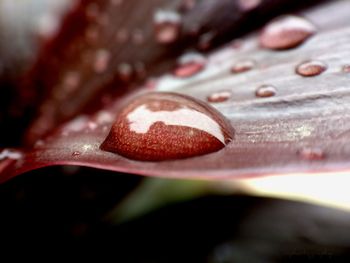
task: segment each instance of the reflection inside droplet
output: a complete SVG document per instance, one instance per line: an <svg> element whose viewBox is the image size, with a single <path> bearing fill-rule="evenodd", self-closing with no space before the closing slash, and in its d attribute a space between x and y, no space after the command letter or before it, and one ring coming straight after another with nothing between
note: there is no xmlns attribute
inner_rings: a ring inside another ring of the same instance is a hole
<svg viewBox="0 0 350 263"><path fill-rule="evenodd" d="M206 115L197 111L187 108L183 108L172 111L152 111L148 109L146 104L145 104L138 107L133 111L127 115L127 119L129 120L130 124L130 130L139 133L147 133L152 125L157 122L161 122L167 125L173 125L193 128L201 130L206 132L210 134L225 144L224 136L218 123Z"/></svg>

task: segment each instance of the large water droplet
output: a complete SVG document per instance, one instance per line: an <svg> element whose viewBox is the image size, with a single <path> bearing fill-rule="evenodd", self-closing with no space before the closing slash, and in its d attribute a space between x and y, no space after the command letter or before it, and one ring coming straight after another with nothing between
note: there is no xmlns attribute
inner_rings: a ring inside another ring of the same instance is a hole
<svg viewBox="0 0 350 263"><path fill-rule="evenodd" d="M225 118L217 111L207 104L187 96L173 93L165 93L155 92L140 96L129 102L118 114L110 132L106 139L101 146L102 150L116 153L129 158L144 161L157 161L186 158L214 152L219 150L232 140L233 136L233 129Z"/></svg>
<svg viewBox="0 0 350 263"><path fill-rule="evenodd" d="M231 68L231 72L234 73L241 73L247 71L248 71L254 68L256 63L252 60L243 60L235 63L233 67Z"/></svg>
<svg viewBox="0 0 350 263"><path fill-rule="evenodd" d="M226 101L231 98L232 93L229 91L218 91L220 92L215 92L211 94L211 95L207 97L207 101L211 103L218 103Z"/></svg>
<svg viewBox="0 0 350 263"><path fill-rule="evenodd" d="M184 78L191 77L196 74L203 70L206 64L206 60L205 59L201 54L192 52L191 53L187 53L180 57L179 62L178 60L177 66L174 70L173 73L176 77Z"/></svg>
<svg viewBox="0 0 350 263"><path fill-rule="evenodd" d="M326 70L327 69L327 65L324 62L316 60L311 60L313 61L307 61L300 64L296 67L296 73L302 76L307 77L315 76L320 74Z"/></svg>
<svg viewBox="0 0 350 263"><path fill-rule="evenodd" d="M286 15L273 20L269 24L265 26L260 36L260 43L262 47L273 49L286 49L295 47L299 45L316 32L315 26L305 19L297 16Z"/></svg>
<svg viewBox="0 0 350 263"><path fill-rule="evenodd" d="M263 85L259 87L258 87L255 93L257 97L271 97L275 95L276 93L276 88L274 86L270 85Z"/></svg>
<svg viewBox="0 0 350 263"><path fill-rule="evenodd" d="M177 12L173 11L161 10L157 10L159 11L155 12L153 20L154 20L155 33L156 41L161 44L170 44L174 42L178 39L181 29L181 17Z"/></svg>

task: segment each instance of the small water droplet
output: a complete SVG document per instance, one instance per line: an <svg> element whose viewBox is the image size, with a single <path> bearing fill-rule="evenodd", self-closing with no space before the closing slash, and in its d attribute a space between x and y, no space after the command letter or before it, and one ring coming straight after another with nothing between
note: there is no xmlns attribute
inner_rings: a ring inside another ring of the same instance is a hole
<svg viewBox="0 0 350 263"><path fill-rule="evenodd" d="M81 152L77 151L74 151L72 154L73 157L76 157L81 155Z"/></svg>
<svg viewBox="0 0 350 263"><path fill-rule="evenodd" d="M201 25L199 23L193 22L192 24L188 25L186 25L186 35L190 36L191 37L198 37L200 33L201 29Z"/></svg>
<svg viewBox="0 0 350 263"><path fill-rule="evenodd" d="M131 39L132 37L132 42L136 45L142 45L144 42L145 38L143 33L142 30L138 29L136 29L132 34Z"/></svg>
<svg viewBox="0 0 350 263"><path fill-rule="evenodd" d="M78 117L68 122L63 128L62 135L67 135L72 132L79 132L86 128L88 121L89 120L87 116L83 115Z"/></svg>
<svg viewBox="0 0 350 263"><path fill-rule="evenodd" d="M293 16L289 15L285 15L275 19L265 26L260 35L260 42L261 46L266 48L273 49L286 49L295 47L301 44L308 38L316 32L315 26L305 19L301 17Z"/></svg>
<svg viewBox="0 0 350 263"><path fill-rule="evenodd" d="M236 39L231 42L231 47L234 49L240 49L242 47L243 43L244 42L240 39Z"/></svg>
<svg viewBox="0 0 350 263"><path fill-rule="evenodd" d="M155 78L151 78L147 80L145 84L145 88L149 90L155 90L157 86L158 82L158 79Z"/></svg>
<svg viewBox="0 0 350 263"><path fill-rule="evenodd" d="M107 26L109 24L109 20L110 20L108 15L104 13L105 14L100 14L97 19L97 23L101 25L102 26Z"/></svg>
<svg viewBox="0 0 350 263"><path fill-rule="evenodd" d="M96 116L96 122L100 125L108 123L111 123L113 120L113 116L110 112L104 111L99 111Z"/></svg>
<svg viewBox="0 0 350 263"><path fill-rule="evenodd" d="M58 18L52 14L48 14L41 15L38 19L36 26L36 32L38 35L40 37L44 39L48 39L53 36L57 33L59 29L60 23Z"/></svg>
<svg viewBox="0 0 350 263"><path fill-rule="evenodd" d="M251 60L243 60L235 63L233 67L231 68L231 72L234 73L241 73L247 71L248 71L254 68L256 64L255 61Z"/></svg>
<svg viewBox="0 0 350 263"><path fill-rule="evenodd" d="M90 43L96 43L99 37L99 31L98 26L97 28L94 24L93 26L89 26L86 30L85 32L85 36L89 42Z"/></svg>
<svg viewBox="0 0 350 263"><path fill-rule="evenodd" d="M63 85L65 90L68 91L72 92L73 91L79 86L80 82L80 75L79 73L75 71L72 71L67 73L63 80Z"/></svg>
<svg viewBox="0 0 350 263"><path fill-rule="evenodd" d="M128 40L129 36L129 34L127 30L122 28L123 29L120 29L118 30L116 35L116 39L118 43L124 43Z"/></svg>
<svg viewBox="0 0 350 263"><path fill-rule="evenodd" d="M34 148L39 148L45 145L45 142L42 140L37 140L34 145Z"/></svg>
<svg viewBox="0 0 350 263"><path fill-rule="evenodd" d="M97 51L95 55L95 60L93 65L95 73L101 73L105 72L108 67L110 59L111 59L111 55L109 51L104 49L101 49Z"/></svg>
<svg viewBox="0 0 350 263"><path fill-rule="evenodd" d="M119 64L117 69L119 78L124 82L129 82L131 79L133 75L133 69L131 65L127 63L122 63L120 64Z"/></svg>
<svg viewBox="0 0 350 263"><path fill-rule="evenodd" d="M263 86L258 87L255 94L257 98L258 97L271 97L275 95L276 93L276 88L274 86L270 85L261 85Z"/></svg>
<svg viewBox="0 0 350 263"><path fill-rule="evenodd" d="M211 94L211 95L207 97L207 101L211 103L218 103L226 101L231 98L232 93L229 91L218 91L220 92L215 92Z"/></svg>
<svg viewBox="0 0 350 263"><path fill-rule="evenodd" d="M201 54L197 53L187 53L180 57L180 58L177 64L177 67L174 69L173 74L177 77L184 78L191 77L203 70L206 64L206 60L205 59Z"/></svg>
<svg viewBox="0 0 350 263"><path fill-rule="evenodd" d="M204 34L203 34L200 36L198 41L198 45L197 45L199 50L204 51L208 50L212 45L212 43L214 39L216 34L213 32L208 32Z"/></svg>
<svg viewBox="0 0 350 263"><path fill-rule="evenodd" d="M170 44L175 42L178 38L180 34L182 24L182 20L180 15L177 12L168 10L157 10L154 15L153 21L154 19L155 35L156 41L161 44Z"/></svg>
<svg viewBox="0 0 350 263"><path fill-rule="evenodd" d="M197 0L182 0L180 3L179 7L179 11L182 12L187 12L193 9L196 4Z"/></svg>
<svg viewBox="0 0 350 263"><path fill-rule="evenodd" d="M86 17L93 20L97 18L99 14L100 11L99 8L98 4L97 4L93 2L89 4L87 5L89 6L87 6L85 11Z"/></svg>
<svg viewBox="0 0 350 263"><path fill-rule="evenodd" d="M319 148L315 148L305 147L307 148L303 148L300 152L299 150L299 154L303 159L308 160L321 160L325 158L325 154L323 150Z"/></svg>
<svg viewBox="0 0 350 263"><path fill-rule="evenodd" d="M139 61L134 64L134 66L135 72L139 78L145 78L146 76L146 72L147 74L145 64L142 62Z"/></svg>
<svg viewBox="0 0 350 263"><path fill-rule="evenodd" d="M350 73L350 64L346 64L348 65L344 65L342 69L343 72L346 73Z"/></svg>
<svg viewBox="0 0 350 263"><path fill-rule="evenodd" d="M111 5L116 6L120 6L123 2L123 0L110 0Z"/></svg>
<svg viewBox="0 0 350 263"><path fill-rule="evenodd" d="M209 105L187 96L173 93L165 93L155 92L142 95L129 102L118 114L110 132L106 139L101 146L102 150L113 152L132 159L144 161L159 161L186 158L206 154L220 150L233 139L233 129L225 118L217 111Z"/></svg>
<svg viewBox="0 0 350 263"><path fill-rule="evenodd" d="M318 75L322 73L327 69L327 65L324 62L316 60L311 60L313 61L307 61L300 64L296 67L296 73L300 75L305 77L309 77Z"/></svg>
<svg viewBox="0 0 350 263"><path fill-rule="evenodd" d="M250 11L256 8L261 4L261 0L240 0L238 1L240 8L244 11Z"/></svg>
<svg viewBox="0 0 350 263"><path fill-rule="evenodd" d="M87 127L91 130L95 130L97 127L98 126L97 123L93 122L94 121L90 121L87 123Z"/></svg>
<svg viewBox="0 0 350 263"><path fill-rule="evenodd" d="M23 156L23 154L21 152L9 149L3 149L0 153L0 160L8 159L17 160L21 159Z"/></svg>

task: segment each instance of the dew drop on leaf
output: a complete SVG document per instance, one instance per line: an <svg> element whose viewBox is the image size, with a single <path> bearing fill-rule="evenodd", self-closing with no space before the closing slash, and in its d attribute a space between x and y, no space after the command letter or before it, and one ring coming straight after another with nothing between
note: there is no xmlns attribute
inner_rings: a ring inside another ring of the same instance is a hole
<svg viewBox="0 0 350 263"><path fill-rule="evenodd" d="M145 78L147 74L146 67L144 63L140 61L137 61L134 65L135 72L138 77L141 78Z"/></svg>
<svg viewBox="0 0 350 263"><path fill-rule="evenodd" d="M174 11L166 10L157 10L155 13L153 18L155 34L156 41L161 44L170 44L175 42L178 38L179 37L182 25L182 20L180 14Z"/></svg>
<svg viewBox="0 0 350 263"><path fill-rule="evenodd" d="M96 43L98 41L99 35L99 31L98 27L94 25L95 26L90 26L86 29L85 34L85 36L88 42L91 43Z"/></svg>
<svg viewBox="0 0 350 263"><path fill-rule="evenodd" d="M259 87L258 87L255 93L256 97L271 97L275 95L276 93L276 88L274 86L270 85L263 85Z"/></svg>
<svg viewBox="0 0 350 263"><path fill-rule="evenodd" d="M309 77L318 75L322 73L327 69L327 65L324 62L316 60L311 60L313 61L307 61L300 64L296 67L296 73L300 75L305 77Z"/></svg>
<svg viewBox="0 0 350 263"><path fill-rule="evenodd" d="M45 144L46 143L42 140L37 140L34 145L34 148L39 148L44 146Z"/></svg>
<svg viewBox="0 0 350 263"><path fill-rule="evenodd" d="M179 10L182 12L187 12L191 10L195 7L197 0L182 0L180 3Z"/></svg>
<svg viewBox="0 0 350 263"><path fill-rule="evenodd" d="M120 6L123 2L123 0L110 0L111 5L116 6Z"/></svg>
<svg viewBox="0 0 350 263"><path fill-rule="evenodd" d="M87 18L91 19L92 20L98 19L97 18L100 12L99 7L97 4L98 3L91 2L86 8L85 13Z"/></svg>
<svg viewBox="0 0 350 263"><path fill-rule="evenodd" d="M7 149L3 149L0 153L0 160L10 159L14 160L18 160L22 158L22 156L23 156L21 152L13 150Z"/></svg>
<svg viewBox="0 0 350 263"><path fill-rule="evenodd" d="M203 70L206 64L206 60L205 59L201 54L192 52L191 53L187 53L180 57L179 62L178 60L177 66L173 71L173 75L180 78L184 78L191 77L200 72Z"/></svg>
<svg viewBox="0 0 350 263"><path fill-rule="evenodd" d="M230 91L218 91L220 92L215 92L210 95L207 97L207 101L211 103L218 103L226 101L229 99L230 99L231 95L232 95Z"/></svg>
<svg viewBox="0 0 350 263"><path fill-rule="evenodd" d="M255 61L251 60L243 60L235 63L231 69L231 72L234 73L240 73L251 70L252 69L255 67Z"/></svg>
<svg viewBox="0 0 350 263"><path fill-rule="evenodd" d="M348 65L344 65L342 69L343 72L346 73L350 73L350 64L346 64Z"/></svg>
<svg viewBox="0 0 350 263"><path fill-rule="evenodd" d="M131 38L132 42L136 45L142 45L144 43L145 39L144 33L139 29L137 29L132 33Z"/></svg>
<svg viewBox="0 0 350 263"><path fill-rule="evenodd" d="M216 34L213 32L208 32L203 34L199 37L198 44L198 49L202 51L205 51L211 48L213 40L214 40Z"/></svg>
<svg viewBox="0 0 350 263"><path fill-rule="evenodd" d="M76 157L81 155L81 152L77 151L74 151L72 154L73 157Z"/></svg>
<svg viewBox="0 0 350 263"><path fill-rule="evenodd" d="M158 84L158 80L155 78L152 78L148 79L144 85L146 89L150 90L154 90L156 89Z"/></svg>
<svg viewBox="0 0 350 263"><path fill-rule="evenodd" d="M243 43L244 42L240 39L236 39L232 41L230 45L233 49L240 49L242 47Z"/></svg>
<svg viewBox="0 0 350 263"><path fill-rule="evenodd" d="M109 17L107 14L101 14L97 19L97 23L101 25L102 26L107 26L109 23L110 18Z"/></svg>
<svg viewBox="0 0 350 263"><path fill-rule="evenodd" d="M97 73L102 73L106 71L109 64L110 58L111 60L111 55L109 51L104 49L101 49L96 52L94 64L93 63L94 71Z"/></svg>
<svg viewBox="0 0 350 263"><path fill-rule="evenodd" d="M143 161L159 161L192 157L215 152L221 149L233 139L233 129L224 116L208 104L187 96L174 93L162 92L152 92L135 98L123 107L119 112L111 129L109 134L101 146L102 150L113 152L128 158Z"/></svg>
<svg viewBox="0 0 350 263"><path fill-rule="evenodd" d="M64 89L67 91L73 91L77 89L80 83L80 75L78 72L74 71L69 71L65 76L63 80Z"/></svg>
<svg viewBox="0 0 350 263"><path fill-rule="evenodd" d="M299 155L302 156L300 157L306 160L321 160L325 158L325 154L323 150L319 148L314 148L306 147L299 151Z"/></svg>
<svg viewBox="0 0 350 263"><path fill-rule="evenodd" d="M262 0L238 0L239 5L242 10L244 11L248 11L252 10L256 8L261 4Z"/></svg>
<svg viewBox="0 0 350 263"><path fill-rule="evenodd" d="M290 15L286 15L275 19L265 26L260 35L260 45L265 48L272 49L286 49L295 47L301 44L308 38L316 32L316 27L304 18Z"/></svg>
<svg viewBox="0 0 350 263"><path fill-rule="evenodd" d="M93 122L94 121L90 121L87 123L87 127L91 130L95 130L97 127L98 126L97 123Z"/></svg>
<svg viewBox="0 0 350 263"><path fill-rule="evenodd" d="M119 78L123 81L125 82L129 82L131 80L133 73L133 68L130 64L126 63L123 63L119 64L117 69Z"/></svg>
<svg viewBox="0 0 350 263"><path fill-rule="evenodd" d="M116 34L116 39L118 43L123 43L127 42L128 38L129 38L129 34L128 30L127 30L123 28L122 28L118 30Z"/></svg>

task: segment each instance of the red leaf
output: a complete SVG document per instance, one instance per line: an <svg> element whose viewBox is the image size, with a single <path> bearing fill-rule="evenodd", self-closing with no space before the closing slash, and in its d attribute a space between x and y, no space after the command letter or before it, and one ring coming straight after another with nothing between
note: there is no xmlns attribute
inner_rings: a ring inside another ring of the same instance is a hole
<svg viewBox="0 0 350 263"><path fill-rule="evenodd" d="M156 85L156 90L170 90L189 95L204 100L212 93L228 90L232 92L231 99L213 105L229 119L236 132L234 141L218 152L202 156L180 160L157 162L143 162L130 160L113 153L102 151L99 147L108 134L118 108L127 98L123 96L113 101L113 105L91 116L79 116L51 134L45 140L39 141L35 147L24 154L22 159L7 166L2 172L2 181L24 172L49 165L73 164L138 174L155 176L216 179L220 178L308 172L347 171L349 167L348 160L350 156L349 139L350 122L349 107L349 73L341 70L350 60L349 46L350 34L350 26L332 30L337 25L346 23L346 16L338 15L325 25L323 18L328 12L330 6L345 13L344 9L349 8L349 4L341 1L305 14L322 30L298 48L287 51L274 51L264 50L259 47L256 34L243 40L242 47L238 50L229 45L210 55L205 70L188 79L180 79L170 75L161 76ZM295 69L302 61L316 59L325 62L329 68L318 76L305 78L295 73ZM254 69L240 73L232 73L231 69L235 63L249 58L257 63ZM271 97L256 97L256 89L262 85L273 85L276 89L276 95Z"/></svg>

